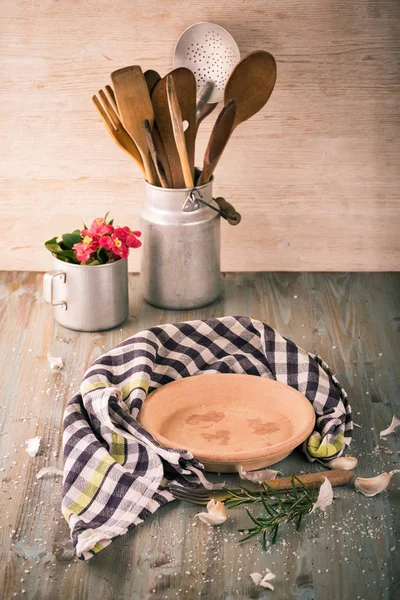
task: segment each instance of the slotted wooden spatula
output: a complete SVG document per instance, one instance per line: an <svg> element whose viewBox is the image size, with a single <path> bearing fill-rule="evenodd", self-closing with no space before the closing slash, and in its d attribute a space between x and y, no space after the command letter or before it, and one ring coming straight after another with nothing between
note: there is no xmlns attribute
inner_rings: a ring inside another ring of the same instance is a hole
<svg viewBox="0 0 400 600"><path fill-rule="evenodd" d="M214 125L206 150L203 163L203 170L196 185L201 185L209 182L229 139L233 130L236 112L236 104L234 100L229 100L220 113Z"/></svg>
<svg viewBox="0 0 400 600"><path fill-rule="evenodd" d="M134 141L141 155L146 174L146 178L148 182L154 184L156 180L154 173L154 168L149 153L144 124L144 122L147 118L152 128L154 120L154 113L147 85L141 68L135 65L120 69L111 74L115 95L120 116L124 126Z"/></svg>

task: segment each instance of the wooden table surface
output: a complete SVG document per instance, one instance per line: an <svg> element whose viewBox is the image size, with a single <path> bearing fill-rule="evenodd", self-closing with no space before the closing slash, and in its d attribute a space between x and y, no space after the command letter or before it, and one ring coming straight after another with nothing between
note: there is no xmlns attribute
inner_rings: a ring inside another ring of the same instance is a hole
<svg viewBox="0 0 400 600"><path fill-rule="evenodd" d="M381 441L378 433L389 425L394 413L400 414L399 355L400 305L400 274L333 274L283 273L227 274L224 278L224 292L220 301L200 310L180 312L160 310L145 304L140 295L137 275L130 278L131 318L121 327L105 333L80 333L64 329L53 321L50 307L43 302L41 293L42 275L33 273L0 273L0 338L1 342L0 403L0 597L5 598L96 600L203 598L214 600L270 598L312 600L373 600L397 598L400 575L400 474L394 477L389 490L373 498L366 498L349 487L336 489L337 499L324 516L320 511L308 517L299 533L290 524L284 525L277 543L264 551L257 540L239 544L238 529L250 523L242 507L230 511L228 521L219 528L209 528L201 523L194 524L195 506L174 502L166 506L133 531L117 540L87 564L75 558L67 526L60 512L61 477L51 475L37 481L36 474L44 465L62 466L61 427L64 407L78 386L85 369L105 351L139 330L162 323L224 315L244 315L265 321L309 351L318 352L331 366L349 394L356 427L349 454L359 457L358 476L370 476L399 467L400 430ZM277 466L285 473L320 470L320 464L307 462L298 451ZM255 587L249 573L264 572L267 567L276 574L274 592ZM25 440L40 435L41 445L38 455L32 459L25 451ZM61 372L50 371L47 354L62 357L65 365Z"/></svg>

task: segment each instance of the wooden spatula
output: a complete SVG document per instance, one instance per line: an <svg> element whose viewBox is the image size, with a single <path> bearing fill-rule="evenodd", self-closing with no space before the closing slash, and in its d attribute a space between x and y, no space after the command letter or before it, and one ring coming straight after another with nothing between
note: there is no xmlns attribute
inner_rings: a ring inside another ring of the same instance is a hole
<svg viewBox="0 0 400 600"><path fill-rule="evenodd" d="M149 92L150 96L151 96L154 89L158 82L160 81L161 77L157 71L153 70L145 70L144 75Z"/></svg>
<svg viewBox="0 0 400 600"><path fill-rule="evenodd" d="M176 146L172 125L167 96L167 76L159 81L154 90L152 96L156 126L159 133L168 158L173 186L175 188L183 188L185 185L180 158ZM194 75L188 69L180 68L171 71L170 75L173 77L176 93L181 111L182 119L188 121L189 126L185 132L185 143L187 147L190 166L194 165L194 143L196 131L195 98L196 91Z"/></svg>
<svg viewBox="0 0 400 600"><path fill-rule="evenodd" d="M230 137L234 126L236 111L236 105L235 100L229 100L220 113L214 125L206 150L203 163L203 169L198 181L197 184L201 185L209 182Z"/></svg>
<svg viewBox="0 0 400 600"><path fill-rule="evenodd" d="M186 188L192 188L194 184L193 181L193 172L190 165L184 136L182 116L174 84L174 80L172 76L168 74L167 79L167 96L173 131L176 145L181 164Z"/></svg>
<svg viewBox="0 0 400 600"><path fill-rule="evenodd" d="M236 112L234 128L257 113L267 102L274 88L276 79L276 63L274 57L269 53L265 51L256 51L246 56L236 65L229 78L226 84L224 94L224 102L226 103L231 99L235 100L236 104Z"/></svg>
<svg viewBox="0 0 400 600"><path fill-rule="evenodd" d="M120 116L125 128L134 141L141 155L145 169L147 181L152 184L156 183L153 166L149 154L144 125L144 122L147 118L152 128L154 120L154 112L145 78L140 67L135 65L114 71L111 76L114 87L114 91Z"/></svg>
<svg viewBox="0 0 400 600"><path fill-rule="evenodd" d="M98 94L99 98L95 95L92 98L93 102L101 117L109 133L119 147L132 157L140 169L143 175L145 176L145 172L141 156L136 145L121 123L119 116L115 110L114 106L105 94L103 90L99 90Z"/></svg>
<svg viewBox="0 0 400 600"><path fill-rule="evenodd" d="M196 128L196 80L192 71L183 67L175 69L171 72L177 98L180 109L183 122L187 121L187 126L184 130L184 134L189 163L192 174L194 173L195 148Z"/></svg>
<svg viewBox="0 0 400 600"><path fill-rule="evenodd" d="M146 177L143 165L143 162L135 144L124 128L120 120L114 92L110 85L106 85L105 88L108 94L107 102L112 108L115 118L118 119L119 127L118 134L123 128L123 132L129 139L124 138L131 149L132 143L137 153L132 155L135 159L139 159L143 175ZM157 153L158 160L161 160L162 169L168 183L167 187L172 187L172 179L170 170L168 160L157 129L153 125L152 137ZM154 71L146 71L144 74L148 88L150 93L152 83L156 84L156 75L160 80L160 76ZM101 89L100 93L104 94ZM127 151L131 154L130 150Z"/></svg>

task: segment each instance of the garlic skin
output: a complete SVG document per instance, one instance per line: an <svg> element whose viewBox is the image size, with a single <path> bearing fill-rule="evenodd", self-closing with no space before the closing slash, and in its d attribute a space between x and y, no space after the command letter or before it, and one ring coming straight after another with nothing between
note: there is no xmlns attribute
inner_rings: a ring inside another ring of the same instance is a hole
<svg viewBox="0 0 400 600"><path fill-rule="evenodd" d="M396 426L397 428L400 424L400 418L393 416L391 423L387 429L381 431L379 435L381 439L385 436L395 432Z"/></svg>
<svg viewBox="0 0 400 600"><path fill-rule="evenodd" d="M252 471L245 471L241 465L239 465L239 469L238 471L240 478L261 484L263 482L277 479L278 475L284 475L281 471L271 469L267 469L256 471L250 472Z"/></svg>
<svg viewBox="0 0 400 600"><path fill-rule="evenodd" d="M354 486L356 490L360 492L367 497L372 497L380 493L385 490L388 486L390 482L393 475L400 472L400 470L394 470L389 472L385 472L377 476L370 478L365 478L357 477L354 482Z"/></svg>
<svg viewBox="0 0 400 600"><path fill-rule="evenodd" d="M351 470L355 469L358 463L358 459L356 457L352 457L348 456L349 457L341 457L335 458L330 461L323 464L329 468L334 470L339 469L347 470Z"/></svg>
<svg viewBox="0 0 400 600"><path fill-rule="evenodd" d="M227 513L225 507L223 503L218 501L217 502L212 498L207 505L207 512L197 513L195 516L203 522L210 526L219 525L226 521L227 517Z"/></svg>
<svg viewBox="0 0 400 600"><path fill-rule="evenodd" d="M62 476L64 472L60 469L56 467L51 466L49 467L45 467L40 470L36 475L36 477L38 480L45 476L49 474L52 474Z"/></svg>
<svg viewBox="0 0 400 600"><path fill-rule="evenodd" d="M315 512L318 508L324 512L326 507L333 503L333 489L330 481L324 476L324 481L319 489L319 493L317 499L312 508L311 513Z"/></svg>
<svg viewBox="0 0 400 600"><path fill-rule="evenodd" d="M53 357L49 352L47 355L47 359L52 370L60 371L63 367L64 366L63 361L61 357Z"/></svg>
<svg viewBox="0 0 400 600"><path fill-rule="evenodd" d="M35 457L38 452L40 447L41 437L37 437L26 440L26 451L31 457Z"/></svg>

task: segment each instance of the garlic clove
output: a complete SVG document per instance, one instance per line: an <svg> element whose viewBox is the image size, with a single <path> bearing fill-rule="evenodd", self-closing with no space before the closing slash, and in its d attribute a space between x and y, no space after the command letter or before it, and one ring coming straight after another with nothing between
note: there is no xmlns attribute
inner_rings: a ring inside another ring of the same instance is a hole
<svg viewBox="0 0 400 600"><path fill-rule="evenodd" d="M313 505L311 512L315 512L318 508L324 512L326 507L333 503L333 491L331 483L325 476L324 481L319 489L319 493L316 501Z"/></svg>
<svg viewBox="0 0 400 600"><path fill-rule="evenodd" d="M255 573L250 574L250 578L251 577L253 581L257 586L261 584L260 583L262 579L262 575L259 573L255 572Z"/></svg>
<svg viewBox="0 0 400 600"><path fill-rule="evenodd" d="M347 457L342 456L342 457L335 458L328 462L322 463L327 467L334 470L339 469L348 470L352 470L357 467L358 462L358 458L354 457L347 456Z"/></svg>
<svg viewBox="0 0 400 600"><path fill-rule="evenodd" d="M195 516L203 522L210 526L219 525L223 523L227 518L227 513L225 507L223 503L218 501L216 503L214 499L211 499L207 505L207 512L197 513Z"/></svg>
<svg viewBox="0 0 400 600"><path fill-rule="evenodd" d="M355 489L363 494L367 497L372 497L380 493L385 490L388 486L390 482L393 475L400 472L400 470L394 470L389 472L385 472L377 476L370 478L365 478L357 477L354 482Z"/></svg>
<svg viewBox="0 0 400 600"><path fill-rule="evenodd" d="M239 465L239 469L238 471L240 478L261 484L262 482L277 479L278 475L284 475L281 471L271 469L267 469L256 471L245 471L241 465Z"/></svg>
<svg viewBox="0 0 400 600"><path fill-rule="evenodd" d="M393 416L391 423L387 429L383 430L379 433L381 438L392 433L394 433L395 429L400 425L400 418Z"/></svg>

